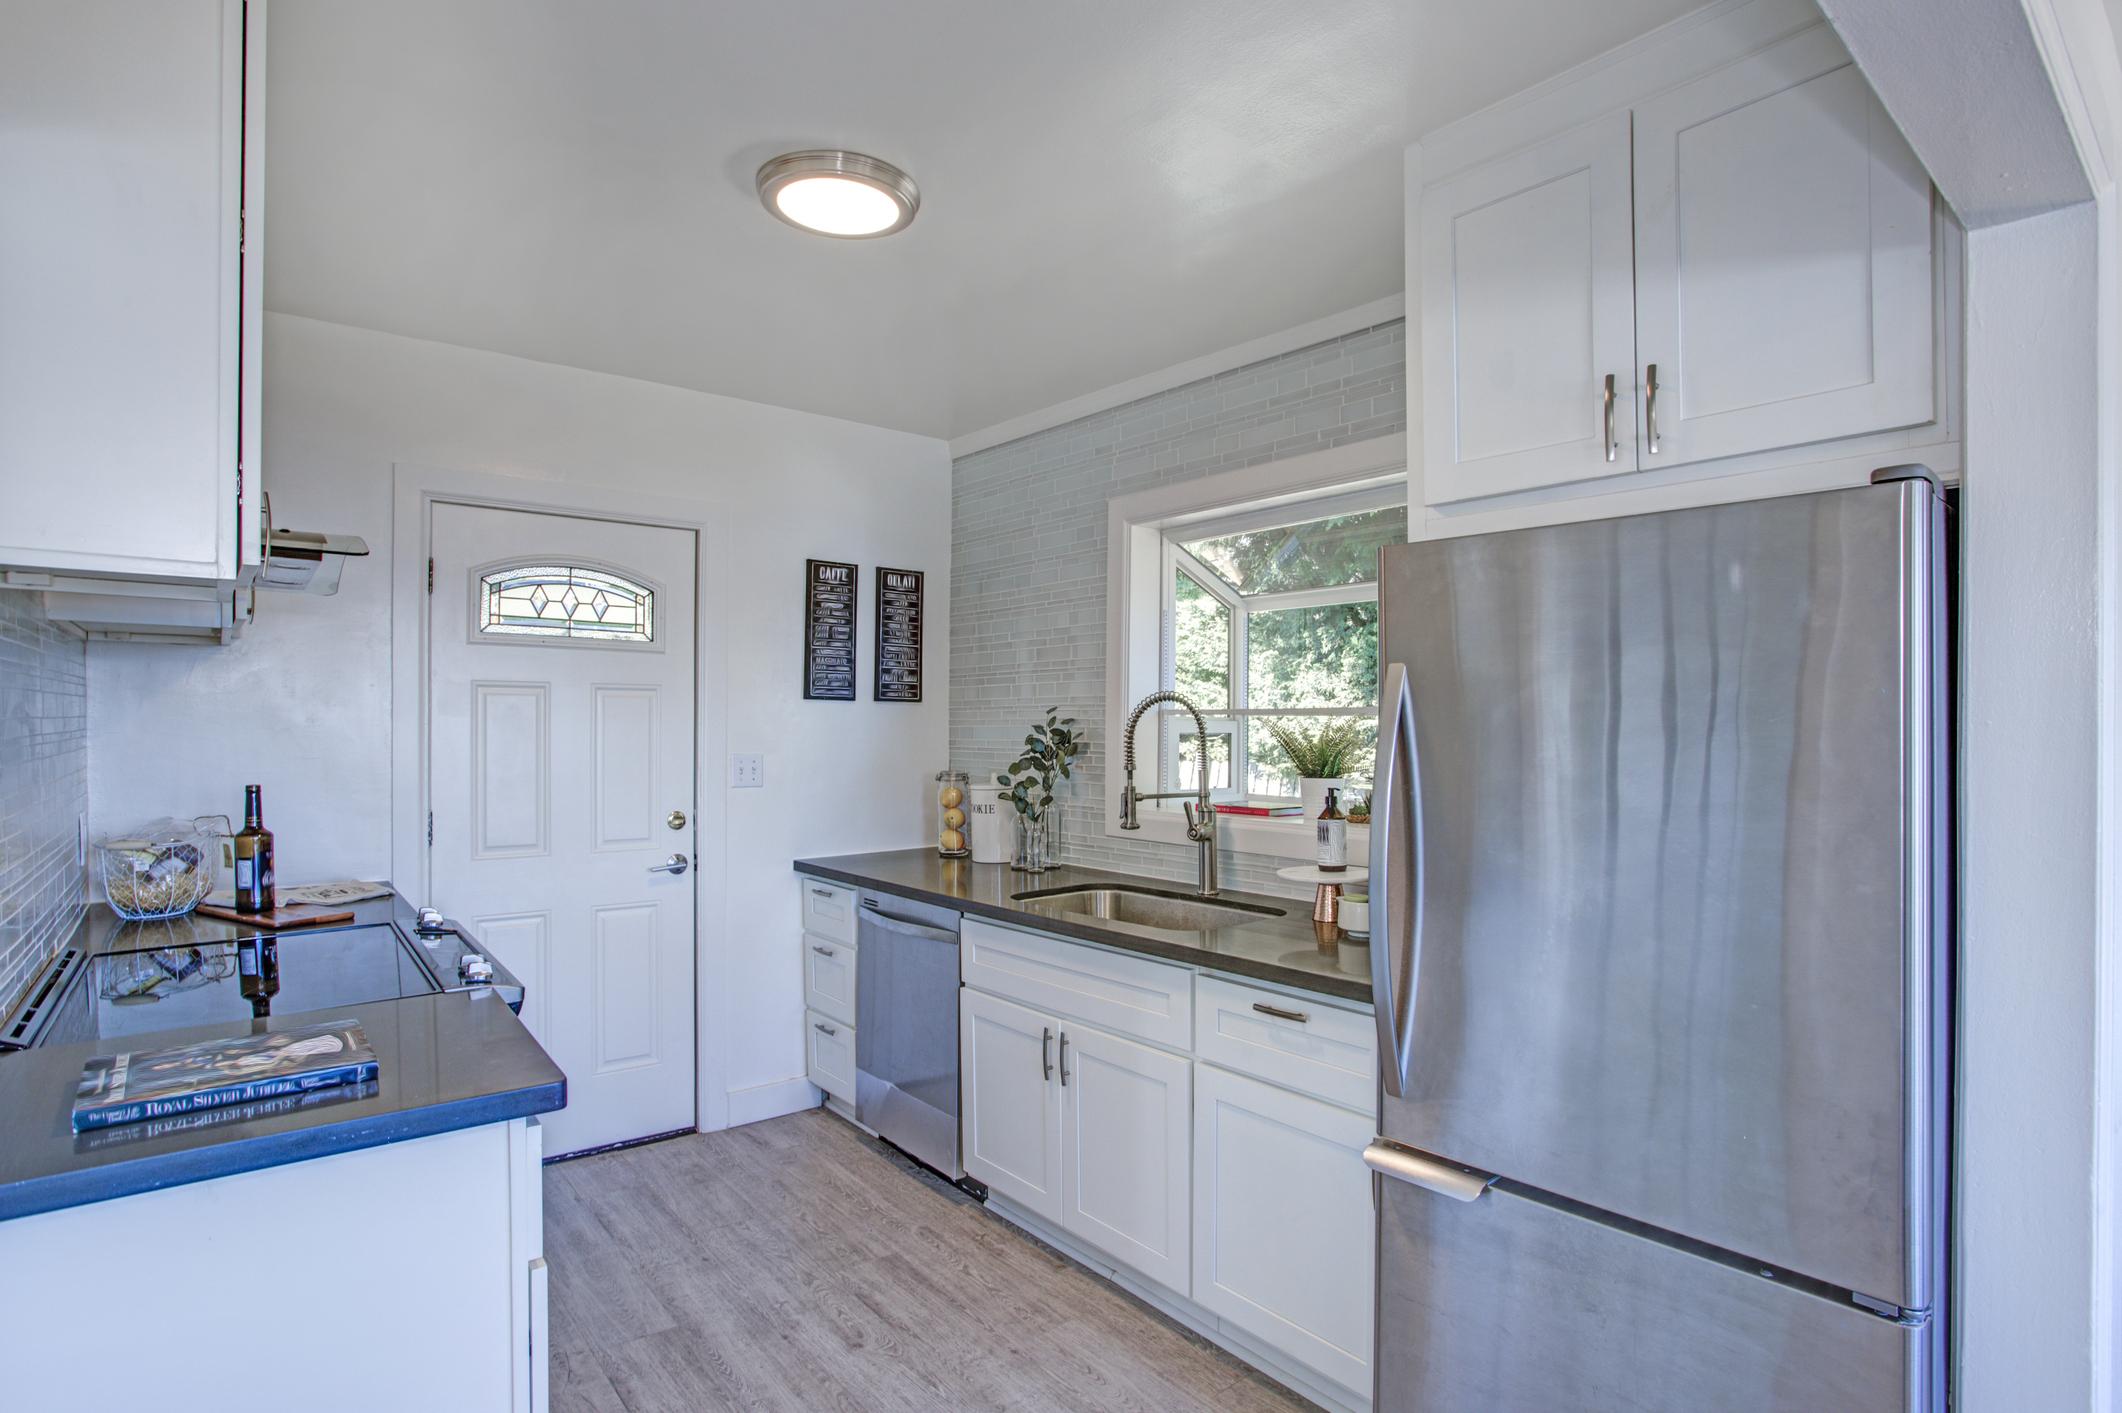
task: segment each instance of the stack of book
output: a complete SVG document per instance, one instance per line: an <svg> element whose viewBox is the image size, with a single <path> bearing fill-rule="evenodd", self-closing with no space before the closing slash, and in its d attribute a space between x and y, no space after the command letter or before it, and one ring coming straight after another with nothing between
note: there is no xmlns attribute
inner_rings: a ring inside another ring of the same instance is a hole
<svg viewBox="0 0 2122 1413"><path fill-rule="evenodd" d="M1278 818L1301 818L1303 813L1302 805L1296 804L1261 805L1245 803L1241 804L1219 804L1215 806L1217 813L1236 816Z"/></svg>

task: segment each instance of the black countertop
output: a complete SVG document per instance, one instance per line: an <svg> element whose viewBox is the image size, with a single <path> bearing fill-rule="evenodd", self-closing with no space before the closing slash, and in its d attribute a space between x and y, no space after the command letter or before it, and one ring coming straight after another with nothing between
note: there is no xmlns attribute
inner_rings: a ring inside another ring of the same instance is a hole
<svg viewBox="0 0 2122 1413"><path fill-rule="evenodd" d="M944 858L928 847L795 861L797 873L929 902L964 913L1216 971L1268 981L1330 997L1367 1002L1371 999L1369 946L1350 941L1334 927L1313 923L1309 901L1224 890L1223 900L1283 910L1284 914L1208 931L1180 933L1060 912L1052 902L1018 901L1012 894L1089 884L1146 887L1177 896L1191 895L1187 885L1067 865L1032 876L998 865Z"/></svg>
<svg viewBox="0 0 2122 1413"><path fill-rule="evenodd" d="M0 1053L0 1220L551 1111L566 1103L565 1077L503 1001L489 990L431 994L271 1017L263 1023L275 1030L345 1015L361 1023L380 1063L376 1082L75 1134L70 1113L83 1062L92 1055L249 1035L255 1021L202 1025L116 1040L67 1044ZM100 905L91 909L71 942L97 953L185 942L225 941L256 934L257 928L198 917L151 923L125 924ZM354 926L371 925L411 911L403 898L356 905ZM282 951L326 936L332 928L279 933Z"/></svg>

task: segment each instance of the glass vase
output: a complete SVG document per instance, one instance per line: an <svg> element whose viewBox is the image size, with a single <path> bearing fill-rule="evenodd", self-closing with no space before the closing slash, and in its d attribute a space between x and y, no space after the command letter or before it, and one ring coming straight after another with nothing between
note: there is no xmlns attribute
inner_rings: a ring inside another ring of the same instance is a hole
<svg viewBox="0 0 2122 1413"><path fill-rule="evenodd" d="M1046 872L1052 865L1050 820L1046 814L1031 816L1019 813L1016 817L1014 849L1011 865L1014 870L1035 874Z"/></svg>

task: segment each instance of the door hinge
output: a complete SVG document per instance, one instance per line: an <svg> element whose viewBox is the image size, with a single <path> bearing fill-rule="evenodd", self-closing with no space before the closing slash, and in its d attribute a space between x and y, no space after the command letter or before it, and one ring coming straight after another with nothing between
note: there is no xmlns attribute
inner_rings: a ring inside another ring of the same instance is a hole
<svg viewBox="0 0 2122 1413"><path fill-rule="evenodd" d="M247 254L247 209L239 208L239 254Z"/></svg>
<svg viewBox="0 0 2122 1413"><path fill-rule="evenodd" d="M429 557L427 561L426 587L429 594L433 594L435 579L435 563L433 557Z"/></svg>
<svg viewBox="0 0 2122 1413"><path fill-rule="evenodd" d="M426 842L431 847L434 841L434 817L431 810L427 813Z"/></svg>

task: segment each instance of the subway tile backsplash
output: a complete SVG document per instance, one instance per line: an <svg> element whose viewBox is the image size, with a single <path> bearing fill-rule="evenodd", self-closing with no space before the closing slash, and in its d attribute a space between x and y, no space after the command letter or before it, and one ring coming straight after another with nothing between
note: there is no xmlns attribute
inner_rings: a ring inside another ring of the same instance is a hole
<svg viewBox="0 0 2122 1413"><path fill-rule="evenodd" d="M1196 382L958 459L954 463L950 663L952 764L986 780L1009 761L1036 714L1053 704L1079 719L1089 738L1060 817L1059 857L1068 862L1186 881L1196 873L1194 846L1110 838L1100 814L1109 753L1118 752L1104 719L1106 608L1106 507L1108 498L1406 429L1405 328L1395 321ZM1221 862L1225 886L1287 896L1304 893L1273 875L1284 860L1225 852Z"/></svg>
<svg viewBox="0 0 2122 1413"><path fill-rule="evenodd" d="M0 1010L10 1005L34 968L53 953L78 922L83 906L83 872L77 861L77 822L86 809L87 777L85 643L79 634L47 620L32 594L0 590Z"/></svg>

